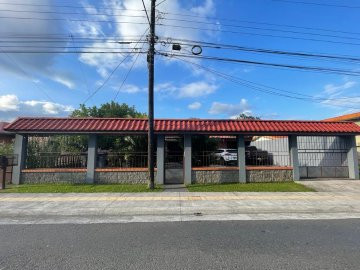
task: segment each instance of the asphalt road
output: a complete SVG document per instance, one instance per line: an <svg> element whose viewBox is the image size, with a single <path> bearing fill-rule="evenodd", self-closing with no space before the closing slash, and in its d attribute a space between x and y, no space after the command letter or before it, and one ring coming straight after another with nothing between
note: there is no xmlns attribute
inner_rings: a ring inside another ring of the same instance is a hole
<svg viewBox="0 0 360 270"><path fill-rule="evenodd" d="M79 224L39 225L0 225L0 269L145 269L303 269L360 269L360 219L353 220L273 221L173 222L159 223L95 224L83 225Z"/></svg>

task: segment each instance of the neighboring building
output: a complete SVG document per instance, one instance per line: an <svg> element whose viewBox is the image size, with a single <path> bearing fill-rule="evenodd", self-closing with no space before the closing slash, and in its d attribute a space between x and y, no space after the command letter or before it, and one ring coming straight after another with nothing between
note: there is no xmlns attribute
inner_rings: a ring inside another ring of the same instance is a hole
<svg viewBox="0 0 360 270"><path fill-rule="evenodd" d="M15 135L8 132L4 130L5 126L9 124L8 122L0 122L0 143L12 143L14 138L15 138Z"/></svg>
<svg viewBox="0 0 360 270"><path fill-rule="evenodd" d="M322 121L331 122L337 122L342 121L349 122L353 122L360 126L360 112L355 112L357 113L353 113L330 118L324 120ZM356 141L358 156L360 156L360 136L356 136Z"/></svg>

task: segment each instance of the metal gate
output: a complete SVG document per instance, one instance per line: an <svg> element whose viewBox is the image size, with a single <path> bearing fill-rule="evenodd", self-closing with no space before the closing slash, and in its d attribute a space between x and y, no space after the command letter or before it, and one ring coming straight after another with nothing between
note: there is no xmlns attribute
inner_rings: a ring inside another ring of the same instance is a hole
<svg viewBox="0 0 360 270"><path fill-rule="evenodd" d="M184 156L183 137L177 136L165 136L165 162L164 166L165 170L165 178L164 184L184 184L184 173L183 162Z"/></svg>

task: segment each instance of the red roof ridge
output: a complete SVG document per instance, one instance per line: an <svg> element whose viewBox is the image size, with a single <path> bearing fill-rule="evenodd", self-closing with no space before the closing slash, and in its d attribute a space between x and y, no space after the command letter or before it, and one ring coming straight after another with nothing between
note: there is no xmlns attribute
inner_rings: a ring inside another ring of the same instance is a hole
<svg viewBox="0 0 360 270"><path fill-rule="evenodd" d="M281 119L277 120L269 119L218 119L204 118L200 119L184 118L155 118L154 121L193 121L200 122L209 121L220 122L224 121L233 122L287 122L299 123L297 122L304 123L324 123L328 119L322 120L287 120ZM12 122L7 125L10 125L18 120L24 119L33 120L48 120L46 119L53 120L51 119L60 120L65 120L69 119L74 120L136 120L147 121L149 118L136 118L130 117L132 118L116 117L18 117ZM347 124L350 122L338 121L331 121L331 123L336 123Z"/></svg>

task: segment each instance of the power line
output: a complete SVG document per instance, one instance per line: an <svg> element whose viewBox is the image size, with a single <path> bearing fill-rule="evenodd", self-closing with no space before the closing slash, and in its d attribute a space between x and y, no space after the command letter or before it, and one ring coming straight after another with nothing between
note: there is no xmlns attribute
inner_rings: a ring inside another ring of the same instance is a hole
<svg viewBox="0 0 360 270"><path fill-rule="evenodd" d="M166 24L160 23L159 26L162 26L178 28L184 28L197 30L210 31L235 34L241 34L262 36L293 39L302 40L333 43L337 44L356 45L360 45L360 43L342 42L338 41L328 40L309 38L289 36L282 36L267 34L254 33L238 31L228 30L209 28L205 28L189 26L179 25ZM143 25L149 23L142 22L138 22L122 21L122 22L111 20L100 20L78 19L56 18L49 18L27 17L18 17L4 16L0 16L0 19L9 19L32 20L59 21L80 22L93 22L102 23L125 24L132 24ZM245 28L257 30L272 31L292 33L296 34L300 34L320 36L336 38L350 39L355 40L360 40L360 38L350 37L346 37L331 35L311 33L302 32L277 29L265 28L246 26L237 26L233 25L232 27ZM181 21L195 22L197 21L182 20L178 20ZM177 20L175 19L167 19L170 20ZM206 22L203 23L207 24Z"/></svg>
<svg viewBox="0 0 360 270"><path fill-rule="evenodd" d="M21 50L7 50L2 52L5 52L3 53L16 54L75 54L79 52L77 51L43 51L27 50L29 51ZM123 54L142 53L148 53L145 51L141 52L127 51L81 51L82 54Z"/></svg>
<svg viewBox="0 0 360 270"><path fill-rule="evenodd" d="M339 55L335 55L323 54L307 52L300 52L277 50L260 48L256 48L236 45L232 44L225 44L208 42L191 40L183 39L174 39L165 37L160 39L160 42L165 42L166 44L173 43L178 43L181 45L189 46L200 45L205 48L221 49L230 50L241 51L262 53L271 54L293 56L309 57L320 58L326 58L334 60L343 60L356 62L360 61L360 57L353 56Z"/></svg>
<svg viewBox="0 0 360 270"><path fill-rule="evenodd" d="M23 17L5 16L0 16L0 19L8 19L27 20L32 20L51 21L60 21L79 22L93 22L104 23L123 24L140 24L138 25L149 24L147 23L142 22L138 22L120 21L122 22L111 20L98 20L80 19L60 18L49 18L29 17Z"/></svg>
<svg viewBox="0 0 360 270"><path fill-rule="evenodd" d="M305 94L297 92L286 90L281 89L254 82L236 77L237 78L245 82L253 84L259 86L272 89L273 90L290 94L294 94L298 96L301 96L313 99L325 101L331 101L350 100L356 98L360 98L360 96L344 97L334 99L332 98L323 98ZM188 63L190 63L194 65L199 67L206 68L206 67L188 60L182 59L178 57L174 57ZM232 75L227 75L230 76Z"/></svg>
<svg viewBox="0 0 360 270"><path fill-rule="evenodd" d="M14 58L7 54L7 52L3 51L0 47L0 52L4 54L8 57L10 61L12 61L14 65L18 67L21 72L27 77L30 77L34 85L35 83L36 88L42 92L48 99L54 103L56 103L46 91L35 82L34 83L33 76L31 75L23 69L23 67L19 64L17 62Z"/></svg>
<svg viewBox="0 0 360 270"><path fill-rule="evenodd" d="M82 78L83 81L87 90L88 94L90 94L90 89L88 81L83 68L80 62L79 65L79 66ZM70 37L74 45L75 47L76 45L76 44L71 33L70 32ZM78 53L81 54L81 52Z"/></svg>
<svg viewBox="0 0 360 270"><path fill-rule="evenodd" d="M117 98L121 90L121 89L125 83L128 77L136 63L140 55L141 54L137 54L137 55L133 62L131 66L124 77L123 81L122 81L120 86L113 100L115 101ZM144 45L143 46L144 48Z"/></svg>
<svg viewBox="0 0 360 270"><path fill-rule="evenodd" d="M261 30L277 32L300 34L318 36L336 38L359 40L360 40L360 38L351 37L325 34L317 33L305 32L290 30L279 29L269 28L265 28L250 26L239 25L233 24L220 24L212 22L208 22L195 20L177 19L168 18L164 18L164 20L168 20L172 21L183 22L195 23L199 24L212 25L224 27L243 28L257 30Z"/></svg>
<svg viewBox="0 0 360 270"><path fill-rule="evenodd" d="M248 60L228 58L213 56L198 56L190 54L168 54L174 56L191 58L217 61L226 62L238 63L254 65L266 66L280 68L294 69L299 70L319 72L337 74L352 76L360 76L360 72L349 70L339 69L335 68L331 68L311 66L303 66L297 65L283 64L267 62L252 61ZM166 54L168 52L159 52Z"/></svg>
<svg viewBox="0 0 360 270"><path fill-rule="evenodd" d="M215 29L187 26L174 25L164 24L158 24L158 26L167 27L181 28L198 30L219 32L233 34L240 34L258 36L271 37L278 38L282 38L298 40L302 40L319 42L323 42L337 44L352 45L359 46L360 44L360 43L343 42L339 41L328 40L320 39L309 38L290 36L283 36L269 34L265 34L249 32L238 31L226 30Z"/></svg>
<svg viewBox="0 0 360 270"><path fill-rule="evenodd" d="M111 78L112 76L120 66L130 55L130 53L126 55L122 60L111 72L108 76L103 82L93 93L88 96L82 104L84 104L90 99L99 91L100 91ZM144 37L147 32L149 28L147 28L145 32L143 34L139 40L140 42L143 37ZM134 45L137 46L138 44Z"/></svg>
<svg viewBox="0 0 360 270"><path fill-rule="evenodd" d="M157 4L156 3L156 7L157 7L166 1L168 0L164 0L162 1Z"/></svg>
<svg viewBox="0 0 360 270"><path fill-rule="evenodd" d="M146 16L147 19L150 27L151 23L149 18L148 13L146 9L146 7L144 1L145 0L142 0L142 2Z"/></svg>
<svg viewBox="0 0 360 270"><path fill-rule="evenodd" d="M94 16L99 16L116 17L120 17L139 18L145 18L145 16L143 15L127 15L119 14L99 13L94 13L74 12L69 12L51 11L31 10L20 10L4 9L0 9L0 12L4 12L21 13L43 14L48 14L67 15L75 15ZM126 10L128 9L124 9L124 11Z"/></svg>
<svg viewBox="0 0 360 270"><path fill-rule="evenodd" d="M258 87L255 85L261 85L256 83L248 81L245 81L237 77L223 73L219 71L214 70L184 59L180 57L174 56L175 58L180 60L191 64L211 73L221 77L234 83L236 83L254 90L262 92L273 95L294 99L316 103L319 103L324 104L324 101L331 101L335 99L323 99L323 102L318 102L318 101L303 97L298 97L280 93L271 90L260 88L262 87ZM339 105L333 104L331 104L331 106L342 107L342 108L353 109L357 109L359 108L353 107L347 107ZM270 87L262 85L263 87L275 89L275 88ZM164 56L168 57L168 55L160 54ZM336 100L339 101L340 103L340 100Z"/></svg>
<svg viewBox="0 0 360 270"><path fill-rule="evenodd" d="M78 9L89 9L94 8L94 6L86 5L81 6L65 5L54 5L40 4L36 4L18 3L0 2L0 5L20 6L39 7L65 8ZM136 11L143 12L143 10L139 9L125 9L119 8L101 7L97 7L98 10L102 10L121 11Z"/></svg>
<svg viewBox="0 0 360 270"><path fill-rule="evenodd" d="M299 1L281 0L272 0L276 2L281 2L295 4L315 5L318 6L336 7L341 8L347 8L354 9L352 8L359 9L360 7L360 6L351 6L347 5L331 4L323 3L311 2Z"/></svg>
<svg viewBox="0 0 360 270"><path fill-rule="evenodd" d="M337 30L325 28L310 27L294 25L284 24L278 24L267 22L261 22L255 21L243 20L228 18L211 17L207 16L200 16L192 14L175 13L167 12L160 12L165 15L169 15L181 17L187 17L199 19L214 20L215 20L215 23L219 21L224 21L242 23L254 24L263 25L277 26L282 27L293 28L311 30L330 32L336 33L340 33L351 34L360 35L360 32L345 31L341 30Z"/></svg>

